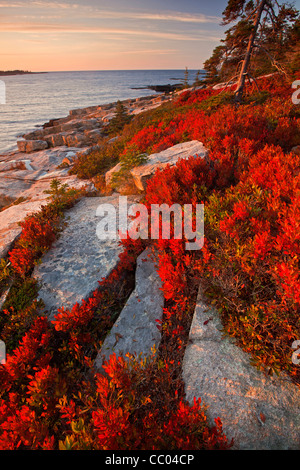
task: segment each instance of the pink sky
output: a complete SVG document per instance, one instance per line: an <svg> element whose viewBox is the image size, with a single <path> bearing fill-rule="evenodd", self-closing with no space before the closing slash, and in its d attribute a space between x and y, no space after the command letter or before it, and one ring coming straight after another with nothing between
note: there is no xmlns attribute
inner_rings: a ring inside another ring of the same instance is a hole
<svg viewBox="0 0 300 470"><path fill-rule="evenodd" d="M142 69L181 69L186 66L192 69L200 69L203 65L223 36L224 27L220 27L221 16L227 2L223 0L208 2L189 0L184 1L156 0L147 1L141 0L104 0L50 1L0 0L0 51L1 61L0 70L23 69L35 71L85 70Z"/></svg>

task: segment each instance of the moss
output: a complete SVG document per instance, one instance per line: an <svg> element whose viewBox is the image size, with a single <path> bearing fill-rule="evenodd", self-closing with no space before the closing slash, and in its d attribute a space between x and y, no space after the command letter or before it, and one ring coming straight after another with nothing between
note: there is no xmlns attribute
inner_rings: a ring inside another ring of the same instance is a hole
<svg viewBox="0 0 300 470"><path fill-rule="evenodd" d="M32 304L33 300L37 297L38 292L38 288L37 281L33 279L29 278L30 279L22 280L18 279L12 286L9 293L7 298L2 308L4 310L8 310L12 308L16 311L19 311L23 310Z"/></svg>
<svg viewBox="0 0 300 470"><path fill-rule="evenodd" d="M212 96L202 101L199 106L200 109L205 111L209 111L218 109L218 108L228 104L233 104L234 100L234 94L231 92L222 92L217 95L213 96Z"/></svg>

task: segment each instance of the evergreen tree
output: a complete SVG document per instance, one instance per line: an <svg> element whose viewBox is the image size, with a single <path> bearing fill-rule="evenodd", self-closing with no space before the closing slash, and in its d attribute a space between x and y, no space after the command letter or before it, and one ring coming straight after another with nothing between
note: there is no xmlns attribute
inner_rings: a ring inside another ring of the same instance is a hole
<svg viewBox="0 0 300 470"><path fill-rule="evenodd" d="M116 106L115 115L111 120L108 127L107 132L109 134L115 134L121 131L127 123L131 120L131 116L129 115L128 114L126 109L122 102L119 99Z"/></svg>
<svg viewBox="0 0 300 470"><path fill-rule="evenodd" d="M188 88L189 84L188 83L188 75L189 77L188 67L185 67L184 77L182 85L182 88Z"/></svg>
<svg viewBox="0 0 300 470"><path fill-rule="evenodd" d="M200 86L202 84L200 76L200 70L198 70L196 74L195 80L193 84L195 86Z"/></svg>
<svg viewBox="0 0 300 470"><path fill-rule="evenodd" d="M234 24L226 33L226 36L221 45L215 49L211 58L205 64L205 68L212 78L226 79L230 78L234 79L238 78L238 84L236 92L236 101L241 101L246 78L249 74L250 61L253 68L260 72L267 72L275 68L280 69L279 60L285 57L291 35L296 23L299 19L299 13L293 5L286 3L280 4L275 0L229 0L226 8L223 13L223 25ZM266 69L266 57L271 64Z"/></svg>

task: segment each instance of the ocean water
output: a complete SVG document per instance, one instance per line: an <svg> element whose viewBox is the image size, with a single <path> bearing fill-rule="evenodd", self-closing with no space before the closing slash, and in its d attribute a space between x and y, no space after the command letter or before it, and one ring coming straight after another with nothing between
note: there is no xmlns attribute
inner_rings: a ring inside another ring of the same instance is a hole
<svg viewBox="0 0 300 470"><path fill-rule="evenodd" d="M131 88L152 85L174 84L181 82L184 78L184 70L143 70L141 71L90 71L68 72L56 72L28 75L2 76L0 78L5 84L6 97L5 104L0 104L0 154L17 149L16 141L18 137L39 127L51 119L64 117L68 115L70 110L96 105L106 104L111 102L155 94L152 90ZM192 84L195 79L197 71L189 70L189 83Z"/></svg>

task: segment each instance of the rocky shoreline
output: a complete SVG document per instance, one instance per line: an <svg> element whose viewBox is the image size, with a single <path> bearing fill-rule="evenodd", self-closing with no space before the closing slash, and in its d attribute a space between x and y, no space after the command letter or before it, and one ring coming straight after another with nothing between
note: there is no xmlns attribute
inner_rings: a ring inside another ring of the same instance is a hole
<svg viewBox="0 0 300 470"><path fill-rule="evenodd" d="M105 129L111 120L115 115L115 109L118 102L114 102L109 104L76 109L70 111L67 117L57 119L53 119L43 125L43 129L38 129L23 135L23 138L17 142L19 152L27 153L63 146L81 148L89 147L95 145L103 137L105 137ZM151 95L151 96L121 101L129 115L135 115L147 110L154 109L172 97L162 95Z"/></svg>
<svg viewBox="0 0 300 470"><path fill-rule="evenodd" d="M299 390L285 374L271 377L253 367L250 356L242 351L230 337L224 337L219 314L215 309L206 304L200 287L182 367L182 376L185 388L186 399L193 405L194 397L203 399L211 426L217 416L222 419L224 432L229 439L234 438L234 449L299 449ZM0 155L0 220L0 258L5 257L21 232L19 224L28 214L38 211L48 201L46 192L54 178L75 188L86 186L89 191L96 191L92 181L80 179L68 173L78 153L90 152L105 135L105 129L115 114L116 102L111 104L72 110L67 117L48 121L42 128L24 135L18 143L18 151ZM66 213L68 225L34 269L33 276L39 283L39 299L43 300L45 311L51 320L59 307L71 308L75 303L87 300L98 286L99 279L106 278L119 261L120 247L117 240L99 240L96 235L98 205L108 203L118 209L119 194L97 197L95 192L94 197L85 197ZM164 306L161 284L155 267L157 260L149 256L149 252L143 252L137 260L135 288L98 353L94 366L101 371L103 360L113 352L148 354L159 347L161 336L155 321L161 318ZM139 191L144 191L148 180L157 168L176 164L179 158L200 155L204 158L209 158L209 154L202 143L197 140L175 145L159 153L150 155L144 164L131 170L136 190L135 194L128 197L129 204L139 202ZM134 115L158 107L177 94L145 97L122 102L129 114ZM106 186L114 172L118 170L118 165L106 173Z"/></svg>
<svg viewBox="0 0 300 470"><path fill-rule="evenodd" d="M37 211L48 200L45 192L49 189L51 181L56 179L78 189L85 186L92 191L96 189L90 180L81 180L77 176L68 174L78 152L89 152L97 148L98 143L106 136L105 131L110 121L115 115L117 101L108 104L70 110L69 115L62 118L52 119L44 124L43 128L24 134L21 139L17 141L18 150L8 152L0 155L0 258L5 257L21 231L19 224L29 213ZM158 107L163 103L173 99L173 95L154 95L121 101L129 115L133 116Z"/></svg>

